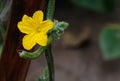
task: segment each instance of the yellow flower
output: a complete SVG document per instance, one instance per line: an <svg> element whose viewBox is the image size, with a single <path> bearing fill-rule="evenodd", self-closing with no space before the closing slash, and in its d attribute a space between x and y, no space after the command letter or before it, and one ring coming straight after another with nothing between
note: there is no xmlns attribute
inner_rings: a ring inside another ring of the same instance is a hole
<svg viewBox="0 0 120 81"><path fill-rule="evenodd" d="M47 34L48 31L53 28L54 24L51 20L47 20L43 21L43 17L44 15L42 11L40 10L38 11L37 11L32 15L34 16L30 17L26 15L23 16L22 21L18 22L18 28L21 32L26 34L23 38L22 42L23 46L26 50L30 50L31 49L37 44L41 45L42 46L46 46L47 44L48 39Z"/></svg>

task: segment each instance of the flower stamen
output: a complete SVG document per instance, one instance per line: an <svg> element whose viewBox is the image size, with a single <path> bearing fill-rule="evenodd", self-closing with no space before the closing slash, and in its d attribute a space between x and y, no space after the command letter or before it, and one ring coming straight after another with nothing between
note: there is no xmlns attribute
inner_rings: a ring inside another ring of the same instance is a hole
<svg viewBox="0 0 120 81"><path fill-rule="evenodd" d="M39 26L37 29L37 32L41 32L41 28Z"/></svg>

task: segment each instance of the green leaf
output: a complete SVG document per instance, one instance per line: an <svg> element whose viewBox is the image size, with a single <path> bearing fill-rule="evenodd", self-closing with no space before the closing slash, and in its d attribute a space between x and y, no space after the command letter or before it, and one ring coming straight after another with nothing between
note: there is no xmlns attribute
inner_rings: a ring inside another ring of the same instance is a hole
<svg viewBox="0 0 120 81"><path fill-rule="evenodd" d="M107 60L111 60L115 59L120 58L120 25L107 25L102 31L100 34L100 46L103 53L103 55L106 61Z"/></svg>

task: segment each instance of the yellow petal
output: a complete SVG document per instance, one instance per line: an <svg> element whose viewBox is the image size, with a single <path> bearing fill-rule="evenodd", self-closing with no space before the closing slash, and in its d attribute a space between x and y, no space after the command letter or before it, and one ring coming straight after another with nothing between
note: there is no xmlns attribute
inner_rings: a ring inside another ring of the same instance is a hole
<svg viewBox="0 0 120 81"><path fill-rule="evenodd" d="M43 13L40 9L39 11L36 11L33 15L33 17L32 17L36 24L38 24L38 27L40 25L43 20Z"/></svg>
<svg viewBox="0 0 120 81"><path fill-rule="evenodd" d="M26 35L23 37L23 43L22 41L23 47L27 50L28 50L32 49L35 45L36 44L35 39L34 37L35 33L30 33L32 34Z"/></svg>
<svg viewBox="0 0 120 81"><path fill-rule="evenodd" d="M36 30L36 27L33 20L31 19L33 18L31 18L26 15L24 15L22 19L22 21L18 22L17 27L18 25L19 30L23 33L29 34L30 33Z"/></svg>
<svg viewBox="0 0 120 81"><path fill-rule="evenodd" d="M18 25L18 29L23 33L28 34L36 30L33 29L35 28L30 27L30 26L23 23L24 22L19 22Z"/></svg>
<svg viewBox="0 0 120 81"><path fill-rule="evenodd" d="M24 15L22 19L22 22L25 24L33 26L35 25L35 21L30 17L26 15Z"/></svg>
<svg viewBox="0 0 120 81"><path fill-rule="evenodd" d="M48 30L52 29L54 25L54 23L50 20L45 20L45 22L44 20L40 26L41 30L41 31L46 33L47 31L48 33Z"/></svg>
<svg viewBox="0 0 120 81"><path fill-rule="evenodd" d="M37 33L39 34L36 34L35 38L36 36L36 43L37 43L42 46L46 46L48 41L47 34L41 33Z"/></svg>

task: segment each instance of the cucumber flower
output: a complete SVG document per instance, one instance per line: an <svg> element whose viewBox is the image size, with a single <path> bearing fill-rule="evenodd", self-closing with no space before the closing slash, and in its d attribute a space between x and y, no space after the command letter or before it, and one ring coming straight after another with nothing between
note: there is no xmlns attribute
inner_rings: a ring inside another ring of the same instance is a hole
<svg viewBox="0 0 120 81"><path fill-rule="evenodd" d="M18 25L18 28L21 32L25 34L24 38L23 36L22 44L25 49L28 50L32 49L36 44L43 46L46 46L48 41L48 39L47 32L51 29L53 28L54 24L51 20L45 20L43 21L44 14L43 13L40 9L39 11L37 11L32 15L34 16L30 17L26 15L23 16L22 21L18 22L17 27Z"/></svg>

